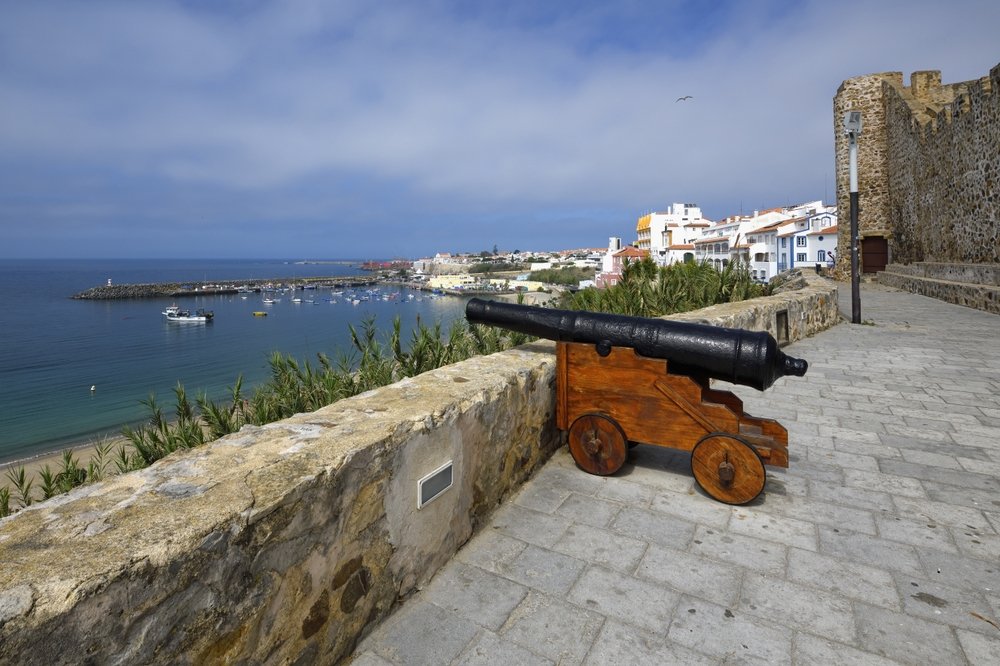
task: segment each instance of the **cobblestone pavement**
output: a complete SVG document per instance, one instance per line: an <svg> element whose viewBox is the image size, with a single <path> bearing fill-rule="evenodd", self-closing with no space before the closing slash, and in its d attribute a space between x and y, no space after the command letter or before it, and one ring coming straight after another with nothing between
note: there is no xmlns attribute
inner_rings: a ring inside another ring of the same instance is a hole
<svg viewBox="0 0 1000 666"><path fill-rule="evenodd" d="M360 643L353 664L717 664L721 663L868 664L1000 664L1000 317L875 285L862 286L862 325L843 324L785 349L811 363L805 378L783 378L764 394L736 386L748 412L780 420L790 431L791 468L769 471L765 493L749 506L731 507L713 501L696 488L689 471L689 455L650 446L637 446L629 463L613 478L594 477L578 470L564 448L418 593ZM841 286L841 308L850 313L850 286Z"/></svg>

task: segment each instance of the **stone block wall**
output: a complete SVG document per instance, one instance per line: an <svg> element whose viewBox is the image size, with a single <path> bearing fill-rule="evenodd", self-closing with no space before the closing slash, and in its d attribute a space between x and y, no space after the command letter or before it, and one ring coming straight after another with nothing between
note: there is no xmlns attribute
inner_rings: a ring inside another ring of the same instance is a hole
<svg viewBox="0 0 1000 666"><path fill-rule="evenodd" d="M554 344L543 341L491 356L475 358L263 427L249 427L201 448L174 454L148 468L78 489L0 520L0 663L36 664L121 663L334 663L349 654L362 633L385 617L398 601L427 582L497 506L557 448L561 439L554 425ZM807 272L798 278L799 290L681 315L675 318L788 332L790 341L814 333L839 321L835 283ZM449 460L454 464L454 487L417 510L417 481Z"/></svg>
<svg viewBox="0 0 1000 666"><path fill-rule="evenodd" d="M879 283L892 287L1000 315L1000 264L953 264L930 262L918 262L913 264L890 264L878 277Z"/></svg>
<svg viewBox="0 0 1000 666"><path fill-rule="evenodd" d="M862 111L864 128L859 143L859 235L880 235L888 238L891 262L899 263L923 261L959 263L1000 263L1000 64L986 78L953 84L942 84L940 71L914 72L909 87L904 86L900 72L869 75L845 80L834 99L838 205L843 219L849 219L849 186L847 142L842 129L842 113L850 108ZM842 274L850 256L849 225L841 225L837 267Z"/></svg>

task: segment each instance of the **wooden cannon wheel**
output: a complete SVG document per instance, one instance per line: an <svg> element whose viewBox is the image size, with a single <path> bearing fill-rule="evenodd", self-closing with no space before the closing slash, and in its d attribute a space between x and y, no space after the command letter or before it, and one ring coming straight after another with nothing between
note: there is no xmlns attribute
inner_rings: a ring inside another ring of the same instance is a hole
<svg viewBox="0 0 1000 666"><path fill-rule="evenodd" d="M589 413L576 418L568 432L568 439L570 451L577 465L587 472L596 475L610 475L619 470L625 461L628 449L625 433L615 420L603 414Z"/></svg>
<svg viewBox="0 0 1000 666"><path fill-rule="evenodd" d="M756 450L745 440L735 435L717 432L708 434L699 441L692 450L691 461L692 474L700 487L709 495L719 501L729 504L745 504L756 498L763 489L766 481L766 472L762 461Z"/></svg>

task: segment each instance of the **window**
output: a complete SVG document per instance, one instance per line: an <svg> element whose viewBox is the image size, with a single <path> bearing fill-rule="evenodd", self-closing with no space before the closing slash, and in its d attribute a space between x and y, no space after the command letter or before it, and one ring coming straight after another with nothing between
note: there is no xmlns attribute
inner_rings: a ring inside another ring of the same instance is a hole
<svg viewBox="0 0 1000 666"><path fill-rule="evenodd" d="M826 261L826 254L825 250L818 250L817 253L817 261L821 262Z"/></svg>
<svg viewBox="0 0 1000 666"><path fill-rule="evenodd" d="M787 247L787 238L783 237L781 240L780 244L781 248L783 248Z"/></svg>
<svg viewBox="0 0 1000 666"><path fill-rule="evenodd" d="M797 253L796 256L796 261L799 262L806 262L807 260L807 254L805 253Z"/></svg>
<svg viewBox="0 0 1000 666"><path fill-rule="evenodd" d="M807 243L807 238L804 236L797 236L795 239L795 243L796 247L806 247Z"/></svg>

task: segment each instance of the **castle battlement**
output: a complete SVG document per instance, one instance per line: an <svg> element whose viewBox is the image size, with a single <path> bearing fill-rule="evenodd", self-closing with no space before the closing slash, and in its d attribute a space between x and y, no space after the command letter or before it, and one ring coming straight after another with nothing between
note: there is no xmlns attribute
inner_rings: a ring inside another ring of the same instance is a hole
<svg viewBox="0 0 1000 666"><path fill-rule="evenodd" d="M993 94L1000 84L1000 63L985 77L956 83L943 83L940 70L913 71L906 86L901 72L885 72L850 78L841 84L834 99L838 206L845 218L849 215L848 148L841 123L846 110L861 110L864 129L858 143L859 194L860 198L859 228L862 250L878 246L888 262L905 263L924 261L963 263L1000 263L1000 236L998 178L1000 174L1000 96ZM850 256L849 226L843 225L838 250L842 272Z"/></svg>

